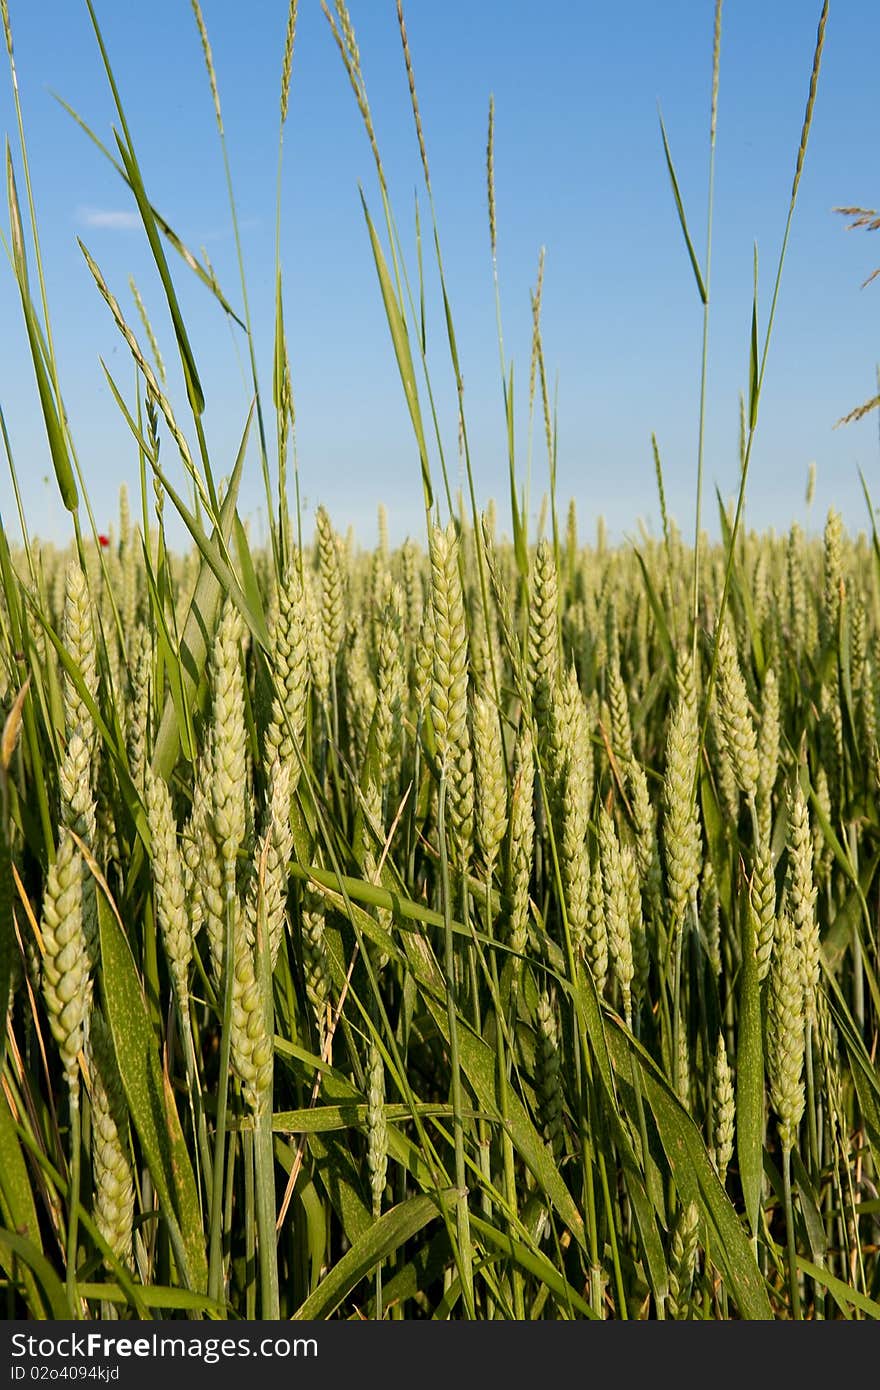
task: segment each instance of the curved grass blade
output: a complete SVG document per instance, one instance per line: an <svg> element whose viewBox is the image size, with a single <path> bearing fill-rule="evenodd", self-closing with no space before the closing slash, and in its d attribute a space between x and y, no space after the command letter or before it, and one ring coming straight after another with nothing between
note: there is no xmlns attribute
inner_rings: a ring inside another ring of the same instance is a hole
<svg viewBox="0 0 880 1390"><path fill-rule="evenodd" d="M162 1207L182 1281L188 1289L203 1293L207 1286L207 1259L196 1185L171 1090L161 1068L147 1006L131 950L110 902L105 883L98 879L103 892L97 895L102 967L102 996L128 1105Z"/></svg>
<svg viewBox="0 0 880 1390"><path fill-rule="evenodd" d="M760 988L756 952L754 919L747 903L742 905L742 963L740 975L738 1032L737 1036L736 1123L736 1141L740 1178L748 1221L754 1239L758 1231L763 1171L762 1154L764 1127L764 1068L761 1020Z"/></svg>
<svg viewBox="0 0 880 1390"><path fill-rule="evenodd" d="M756 428L760 393L759 386L758 307L758 253L757 244L755 242L753 260L753 299L750 341L749 364L749 427L752 431Z"/></svg>
<svg viewBox="0 0 880 1390"><path fill-rule="evenodd" d="M314 1292L293 1315L293 1320L325 1319L332 1314L349 1292L378 1265L441 1214L435 1198L422 1195L410 1199L394 1207L374 1222L335 1265ZM450 1188L442 1197L452 1199L455 1191Z"/></svg>
<svg viewBox="0 0 880 1390"><path fill-rule="evenodd" d="M580 1246L586 1251L586 1239L583 1220L548 1147L540 1137L519 1097L511 1091L508 1098L508 1123L513 1144L547 1198L557 1211ZM460 1028L459 1040L462 1069L474 1093L480 1110L497 1118L496 1087L497 1059L493 1051L467 1027ZM445 1009L426 996L425 1001L437 1026L446 1038L448 1026Z"/></svg>
<svg viewBox="0 0 880 1390"><path fill-rule="evenodd" d="M704 306L709 301L703 277L688 227L682 199L667 137L662 115L658 112L665 157L679 220L701 300Z"/></svg>
<svg viewBox="0 0 880 1390"><path fill-rule="evenodd" d="M13 907L13 871L8 775L10 763L20 735L24 705L31 680L30 675L12 703L0 740L0 1070L5 1056L6 1032L11 993L12 976L16 947Z"/></svg>
<svg viewBox="0 0 880 1390"><path fill-rule="evenodd" d="M120 96L94 8L91 0L86 1L104 66L123 130L123 137L114 132L125 172L135 198L150 248L165 294L176 338L188 396L194 416L200 417L204 410L204 397L195 361L169 270L132 142Z"/></svg>
<svg viewBox="0 0 880 1390"><path fill-rule="evenodd" d="M677 1189L684 1203L696 1202L712 1236L709 1243L713 1259L722 1271L744 1319L771 1320L773 1316L763 1281L741 1223L718 1178L697 1126L654 1063L617 1020L610 1018L607 1036L616 1071L624 1078L631 1074L632 1058L640 1068L644 1101L650 1108Z"/></svg>
<svg viewBox="0 0 880 1390"><path fill-rule="evenodd" d="M430 474L430 468L413 363L406 324L393 288L386 261L362 191L360 195L390 332L400 375L415 435L420 457L425 506L428 512L433 505L433 493Z"/></svg>
<svg viewBox="0 0 880 1390"><path fill-rule="evenodd" d="M181 666L188 700L194 701L204 674L209 647L213 637L223 597L222 587L207 559L203 555L195 590L189 608L181 640ZM167 779L174 767L180 744L178 713L170 693L166 699L154 747L152 766L154 773ZM230 480L220 508L219 525L210 538L227 548L233 529L237 500L253 408L252 404Z"/></svg>
<svg viewBox="0 0 880 1390"><path fill-rule="evenodd" d="M30 1179L5 1094L0 1101L0 1207L5 1221L23 1238L36 1242L40 1240L39 1224ZM39 1294L31 1265L27 1264L23 1275L29 1304L37 1316L45 1316L42 1299Z"/></svg>
<svg viewBox="0 0 880 1390"><path fill-rule="evenodd" d="M62 1284L49 1262L36 1246L28 1239L14 1232L0 1228L0 1245L4 1246L30 1269L38 1281L46 1295L52 1317L57 1320L70 1321L74 1315Z"/></svg>
<svg viewBox="0 0 880 1390"><path fill-rule="evenodd" d="M187 1290L159 1285L138 1286L138 1297L145 1310L153 1309L189 1313L202 1312L212 1319L220 1320L227 1318L227 1308L225 1304L213 1301L204 1296ZM130 1306L130 1298L127 1292L116 1283L85 1283L80 1281L77 1288L84 1299L99 1300L123 1307Z"/></svg>
<svg viewBox="0 0 880 1390"><path fill-rule="evenodd" d="M582 1316L595 1320L598 1316L564 1277L540 1251L531 1250L520 1241L499 1230L478 1216L472 1214L471 1223L474 1231L484 1241L494 1246L542 1284L547 1286L565 1306L572 1305Z"/></svg>
<svg viewBox="0 0 880 1390"><path fill-rule="evenodd" d="M828 1289L845 1315L847 1308L855 1308L875 1320L880 1319L880 1304L852 1287L832 1274L825 1268L798 1256L797 1263L799 1269L820 1285Z"/></svg>
<svg viewBox="0 0 880 1390"><path fill-rule="evenodd" d="M222 291L212 268L206 269L185 244L151 202L150 211L160 231L196 276L213 294L224 311L241 329L245 331L245 324L232 308ZM49 92L108 160L130 189L131 182L122 164L117 161L107 147L76 111L58 93Z"/></svg>
<svg viewBox="0 0 880 1390"><path fill-rule="evenodd" d="M10 148L7 140L6 154L7 174L7 190L11 223L13 264L20 295L39 397L53 465L63 504L69 512L76 513L79 501L77 487L57 406L46 367L45 357L46 351L30 294L21 220Z"/></svg>

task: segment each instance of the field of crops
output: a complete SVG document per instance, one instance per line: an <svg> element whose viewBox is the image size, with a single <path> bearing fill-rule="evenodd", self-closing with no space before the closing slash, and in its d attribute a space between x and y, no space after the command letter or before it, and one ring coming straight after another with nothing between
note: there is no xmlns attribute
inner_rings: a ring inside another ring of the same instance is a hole
<svg viewBox="0 0 880 1390"><path fill-rule="evenodd" d="M201 429L204 395L164 249L171 246L230 314L213 272L184 248L147 196L119 94L121 170L145 226L170 313L186 394L173 406L147 317L143 347L94 259L87 265L139 372L134 396L109 383L130 428L143 479L136 517L125 489L107 535L93 519L52 345L23 127L17 160L29 192L23 221L12 154L7 179L12 255L54 470L74 538L65 550L40 541L20 513L21 543L0 527L0 812L0 1007L5 1020L0 1101L0 1284L7 1318L860 1319L880 1316L880 1081L876 1061L880 1015L880 543L876 534L849 536L833 510L821 535L749 533L741 519L773 314L743 404L740 497L717 511L717 544L696 524L696 548L667 516L657 455L663 537L611 548L596 523L556 504L554 435L536 291L529 405L546 425L550 487L534 536L516 470L512 395L501 350L512 472L504 513L477 505L463 406L458 429L470 495L452 495L439 437L427 443L431 383L404 273L351 23L341 1L329 17L377 161L387 241L366 222L421 466L425 534L392 549L382 507L375 549L301 509L279 273L271 418L278 443L271 472L258 381L232 476L219 483ZM258 548L235 510L249 435L259 434L271 520L269 544ZM827 9L823 12L779 273L806 153ZM286 119L297 6L292 4L282 71L281 131ZM192 537L185 555L165 543L169 510ZM490 108L488 220L496 237ZM444 330L462 402L451 310ZM207 36L196 4L221 132L220 107Z"/></svg>

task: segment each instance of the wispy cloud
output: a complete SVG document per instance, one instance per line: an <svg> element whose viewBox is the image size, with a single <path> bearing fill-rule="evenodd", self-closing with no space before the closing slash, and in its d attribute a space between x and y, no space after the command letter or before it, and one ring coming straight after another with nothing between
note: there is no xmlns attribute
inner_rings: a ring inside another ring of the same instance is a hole
<svg viewBox="0 0 880 1390"><path fill-rule="evenodd" d="M140 217L136 211L98 208L85 206L80 206L77 210L77 221L85 227L112 230L130 230L140 226Z"/></svg>

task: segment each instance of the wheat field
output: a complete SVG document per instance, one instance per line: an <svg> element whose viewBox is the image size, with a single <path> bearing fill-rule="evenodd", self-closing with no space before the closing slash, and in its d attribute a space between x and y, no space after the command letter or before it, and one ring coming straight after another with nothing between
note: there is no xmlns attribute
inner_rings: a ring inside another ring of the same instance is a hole
<svg viewBox="0 0 880 1390"><path fill-rule="evenodd" d="M0 1110L0 1279L7 1318L586 1319L874 1319L880 1312L880 1081L876 1061L880 1012L880 537L848 534L832 509L821 534L747 531L742 513L778 288L808 146L828 5L823 9L766 337L753 333L750 392L743 401L739 497L717 505L716 542L702 525L702 451L692 540L666 514L660 453L655 453L663 536L611 547L601 524L556 501L556 442L541 335L541 276L534 294L529 406L546 433L548 487L534 535L516 466L511 376L500 349L512 488L503 508L477 504L451 310L446 347L457 379L465 492L451 490L416 307L396 229L351 19L339 0L325 11L368 135L383 213L365 224L421 467L425 533L392 548L382 506L374 548L302 508L279 263L272 395L260 395L244 278L230 297L151 206L116 85L121 171L146 230L171 317L186 396L171 401L155 336L139 297L137 329L84 246L97 291L139 374L134 395L106 374L140 464L141 498L122 490L112 526L98 531L54 354L24 131L6 162L11 254L54 472L73 536L66 548L40 540L19 508L20 541L0 527L0 1005L4 1019ZM175 275L194 273L249 340L254 396L231 475L220 483L203 432L204 391L175 293ZM271 523L260 546L236 509L250 435L258 436ZM706 316L710 276L694 247L667 142L667 170ZM403 53L432 221L431 179L402 7L397 5ZM296 0L281 63L280 138L295 66ZM715 5L709 189L711 203L721 17ZM487 156L490 250L497 237L491 104ZM194 3L222 141L221 104L204 17ZM187 528L187 550L166 541L167 514ZM0 0L13 79L15 64L8 0ZM110 83L113 71L90 0L86 1ZM13 491L19 477L3 426Z"/></svg>

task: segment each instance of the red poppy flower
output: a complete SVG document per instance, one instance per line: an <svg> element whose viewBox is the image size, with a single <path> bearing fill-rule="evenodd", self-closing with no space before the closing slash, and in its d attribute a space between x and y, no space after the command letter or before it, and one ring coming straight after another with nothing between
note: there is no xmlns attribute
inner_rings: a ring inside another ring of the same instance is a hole
<svg viewBox="0 0 880 1390"><path fill-rule="evenodd" d="M106 534L101 533L98 537L99 544L103 548L108 548L110 543L109 538Z"/></svg>

